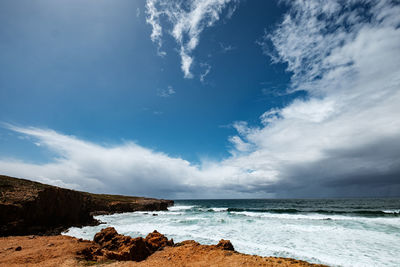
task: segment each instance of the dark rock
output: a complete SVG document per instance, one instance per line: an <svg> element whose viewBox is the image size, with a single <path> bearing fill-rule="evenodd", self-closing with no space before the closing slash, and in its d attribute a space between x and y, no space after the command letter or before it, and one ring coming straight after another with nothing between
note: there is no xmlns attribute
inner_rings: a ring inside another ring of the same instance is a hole
<svg viewBox="0 0 400 267"><path fill-rule="evenodd" d="M21 248L23 247L19 246L15 248L15 251L21 251L23 249Z"/></svg>
<svg viewBox="0 0 400 267"><path fill-rule="evenodd" d="M115 238L118 234L114 227L108 227L104 229L103 229L99 232L95 234L93 241L99 244L100 246L105 247L109 246L109 242Z"/></svg>
<svg viewBox="0 0 400 267"><path fill-rule="evenodd" d="M149 198L94 194L66 189L39 183L27 180L0 175L0 236L37 234L35 235L57 235L73 226L79 227L87 225L97 225L101 222L93 218L93 215L118 213L122 212L167 210L168 206L172 206L174 201L153 199Z"/></svg>
<svg viewBox="0 0 400 267"><path fill-rule="evenodd" d="M96 246L89 246L91 247L87 247L77 253L78 255L83 257L85 260L90 261L100 261L104 259L105 258L104 255L103 250Z"/></svg>
<svg viewBox="0 0 400 267"><path fill-rule="evenodd" d="M228 240L221 239L217 245L215 246L224 250L234 251L234 248L231 242Z"/></svg>

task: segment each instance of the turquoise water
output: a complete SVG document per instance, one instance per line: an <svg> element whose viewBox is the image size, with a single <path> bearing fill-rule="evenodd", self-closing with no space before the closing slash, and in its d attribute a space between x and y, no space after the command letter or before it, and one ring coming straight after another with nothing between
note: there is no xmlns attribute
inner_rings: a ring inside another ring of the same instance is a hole
<svg viewBox="0 0 400 267"><path fill-rule="evenodd" d="M157 212L140 212L108 215L95 217L106 223L95 227L72 228L65 234L87 239L92 239L95 233L108 226L114 226L120 233L133 236L144 236L155 229L177 242L189 239L193 239L204 244L216 244L221 238L230 239L236 250L243 253L270 256L288 257L300 259L315 263L320 263L336 266L400 266L400 199L346 199L302 200L184 200L176 201L174 206L167 211Z"/></svg>

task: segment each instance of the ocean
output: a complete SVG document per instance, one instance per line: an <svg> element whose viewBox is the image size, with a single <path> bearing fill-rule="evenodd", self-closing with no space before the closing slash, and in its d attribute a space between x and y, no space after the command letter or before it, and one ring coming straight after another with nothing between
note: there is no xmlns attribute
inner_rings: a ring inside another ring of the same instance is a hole
<svg viewBox="0 0 400 267"><path fill-rule="evenodd" d="M64 234L86 239L93 239L95 233L108 226L114 226L119 233L135 237L139 235L143 237L154 230L161 232L176 242L193 239L203 244L215 244L221 239L230 239L237 252L266 256L289 257L303 260L314 263L319 263L335 266L400 266L400 199L252 199L246 200L176 200L174 206L167 211L151 212L139 212L97 216L104 224L96 226L79 228L71 228Z"/></svg>

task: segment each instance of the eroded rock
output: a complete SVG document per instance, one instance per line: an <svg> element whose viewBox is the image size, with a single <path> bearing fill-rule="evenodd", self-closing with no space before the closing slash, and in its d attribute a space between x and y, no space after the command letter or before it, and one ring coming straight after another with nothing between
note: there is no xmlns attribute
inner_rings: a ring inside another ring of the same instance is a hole
<svg viewBox="0 0 400 267"><path fill-rule="evenodd" d="M167 246L173 246L174 244L173 240L168 240L167 237L166 237L155 230L151 233L150 233L146 236L145 241L149 249L153 251L154 252Z"/></svg>
<svg viewBox="0 0 400 267"><path fill-rule="evenodd" d="M217 245L215 246L224 250L234 251L234 248L231 242L229 241L231 240L227 240L221 239Z"/></svg>
<svg viewBox="0 0 400 267"><path fill-rule="evenodd" d="M173 201L139 197L114 195L94 194L56 187L27 180L0 175L0 236L21 235L57 235L66 230L72 226L98 225L100 222L94 219L92 215L119 213L119 212L150 211L167 210L168 206L173 205Z"/></svg>
<svg viewBox="0 0 400 267"><path fill-rule="evenodd" d="M132 237L119 234L112 226L107 228L103 229L95 235L94 240L96 245L85 249L78 254L82 255L87 260L93 260L97 261L105 259L108 259L124 261L142 261L156 251L161 249L166 246L173 246L173 240L169 240L163 235L156 231L149 233L145 239L141 237L133 238Z"/></svg>

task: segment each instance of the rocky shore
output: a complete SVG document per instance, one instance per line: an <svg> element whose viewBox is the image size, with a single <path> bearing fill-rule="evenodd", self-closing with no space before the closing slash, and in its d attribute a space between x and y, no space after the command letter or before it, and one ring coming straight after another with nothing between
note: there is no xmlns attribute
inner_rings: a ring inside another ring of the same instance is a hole
<svg viewBox="0 0 400 267"><path fill-rule="evenodd" d="M19 235L29 235L33 234L42 235L50 235L59 234L70 227L75 226L95 225L100 223L92 217L95 215L139 211L152 211L167 210L168 206L173 205L173 201L148 198L114 195L94 194L56 187L27 180L0 175L0 236Z"/></svg>
<svg viewBox="0 0 400 267"><path fill-rule="evenodd" d="M134 238L118 234L111 226L96 234L93 241L84 240L66 236L26 236L0 237L0 266L38 266L42 267L51 266L105 266L109 267L120 266L140 266L144 267L165 266L194 266L294 266L298 267L313 266L324 266L288 258L264 257L242 254L235 251L233 245L227 240L222 240L216 245L202 245L192 240L184 241L176 244L171 240L156 231L148 234L145 238L139 237Z"/></svg>
<svg viewBox="0 0 400 267"><path fill-rule="evenodd" d="M256 256L242 254L235 251L229 240L221 240L217 245L202 245L192 240L176 243L156 231L148 234L145 238L120 235L113 227L106 228L96 234L93 241L79 239L59 234L72 226L79 226L100 224L93 217L94 215L124 212L167 210L168 206L173 205L173 201L139 197L94 194L61 188L21 179L0 175L0 266L87 266L91 265L102 266L272 266L321 266L294 259Z"/></svg>

